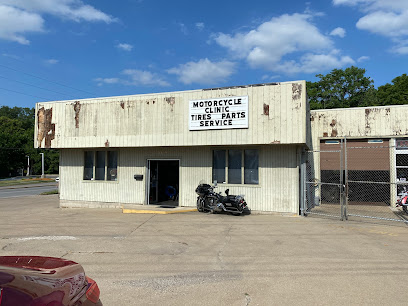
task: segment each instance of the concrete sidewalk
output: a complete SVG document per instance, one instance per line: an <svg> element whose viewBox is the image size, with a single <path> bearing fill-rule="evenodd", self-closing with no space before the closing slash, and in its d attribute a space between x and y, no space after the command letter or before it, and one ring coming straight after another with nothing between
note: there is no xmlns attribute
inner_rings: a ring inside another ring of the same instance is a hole
<svg viewBox="0 0 408 306"><path fill-rule="evenodd" d="M403 286L407 280L408 228L402 223L344 222L334 219L311 217L288 217L277 215L258 215L236 216L224 214L205 214L196 212L164 215L140 214L122 214L121 210L107 209L60 209L57 196L34 196L0 200L0 233L0 255L38 255L62 257L76 261L83 265L87 274L96 280L101 290L101 300L106 305L407 305L408 293Z"/></svg>

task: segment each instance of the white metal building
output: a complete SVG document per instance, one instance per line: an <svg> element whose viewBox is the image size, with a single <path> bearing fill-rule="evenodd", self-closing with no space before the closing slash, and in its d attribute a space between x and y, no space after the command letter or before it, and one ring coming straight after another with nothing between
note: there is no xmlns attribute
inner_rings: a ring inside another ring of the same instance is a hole
<svg viewBox="0 0 408 306"><path fill-rule="evenodd" d="M60 149L60 206L65 207L117 207L129 203L148 205L162 203L171 199L180 206L196 206L195 189L201 180L209 182L217 181L220 192L229 187L231 194L244 194L251 210L299 213L299 173L302 151L307 145L307 128L309 120L305 81L290 82L175 92L40 103L36 103L36 128L35 147Z"/></svg>
<svg viewBox="0 0 408 306"><path fill-rule="evenodd" d="M365 172L376 171L378 176L379 172L385 172L385 181L389 182L389 190L382 190L392 207L396 204L398 185L405 185L408 181L408 126L407 122L408 114L408 105L394 105L392 106L366 107L339 109L315 110L310 112L312 145L310 149L314 150L314 172L319 181L324 170L330 170L330 166L325 160L321 152L340 149L340 141L343 137L348 139L347 146L355 148L349 151L348 161L349 159L348 171ZM331 155L331 163L337 162Z"/></svg>

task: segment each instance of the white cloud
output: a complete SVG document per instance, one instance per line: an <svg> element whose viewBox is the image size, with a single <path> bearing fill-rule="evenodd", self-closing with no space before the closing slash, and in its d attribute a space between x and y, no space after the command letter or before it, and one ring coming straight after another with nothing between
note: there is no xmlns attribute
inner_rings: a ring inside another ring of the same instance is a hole
<svg viewBox="0 0 408 306"><path fill-rule="evenodd" d="M12 54L4 53L2 53L2 56L12 58L18 60L20 60L20 57L16 55Z"/></svg>
<svg viewBox="0 0 408 306"><path fill-rule="evenodd" d="M405 0L333 0L333 4L336 5L340 5L359 6L359 8L363 11L367 12L368 11L372 11L384 9L401 10L408 9L408 2Z"/></svg>
<svg viewBox="0 0 408 306"><path fill-rule="evenodd" d="M104 84L115 84L120 82L120 79L118 78L95 78L97 79L93 79L97 82L98 82L98 86L102 86Z"/></svg>
<svg viewBox="0 0 408 306"><path fill-rule="evenodd" d="M194 25L196 26L198 30L202 31L205 27L205 24L202 22L198 22Z"/></svg>
<svg viewBox="0 0 408 306"><path fill-rule="evenodd" d="M42 13L73 20L78 22L83 20L86 21L100 21L108 23L116 21L116 19L89 5L84 4L81 0L0 0L0 4L5 5L29 12Z"/></svg>
<svg viewBox="0 0 408 306"><path fill-rule="evenodd" d="M44 32L44 20L43 15L47 14L55 16L60 18L72 20L77 22L84 21L92 22L101 21L107 23L117 21L114 18L100 11L89 5L84 4L81 0L0 0L0 39L3 39L18 42L18 43L27 45L31 42L24 36L30 32Z"/></svg>
<svg viewBox="0 0 408 306"><path fill-rule="evenodd" d="M364 30L385 36L392 37L398 37L408 35L408 10L397 13L393 12L378 11L370 13L366 15L359 19L356 25L358 29Z"/></svg>
<svg viewBox="0 0 408 306"><path fill-rule="evenodd" d="M184 35L188 35L188 31L187 28L184 23L177 23L178 27L179 25L180 30Z"/></svg>
<svg viewBox="0 0 408 306"><path fill-rule="evenodd" d="M60 61L56 59L49 59L44 61L46 62L44 63L48 64L53 65L58 63Z"/></svg>
<svg viewBox="0 0 408 306"><path fill-rule="evenodd" d="M133 48L133 46L129 44L125 43L119 43L116 47L119 49L126 51L131 51Z"/></svg>
<svg viewBox="0 0 408 306"><path fill-rule="evenodd" d="M130 85L134 85L155 86L169 86L170 84L166 81L164 80L158 75L149 71L146 71L134 69L127 69L122 72L122 73L130 77L131 81L127 82L124 82Z"/></svg>
<svg viewBox="0 0 408 306"><path fill-rule="evenodd" d="M0 1L0 39L8 40L17 42L21 44L27 45L30 43L28 39L25 38L24 34L30 32L40 32L44 31L43 25L44 21L41 16L35 13L31 13L20 10L13 7L2 5Z"/></svg>
<svg viewBox="0 0 408 306"><path fill-rule="evenodd" d="M251 67L255 68L259 68L291 74L301 72L316 72L320 69L333 69L354 62L349 56L341 56L339 51L334 48L334 44L330 36L322 34L318 28L312 23L312 19L317 15L307 14L294 14L292 15L284 14L260 25L256 29L246 32L237 33L233 35L221 33L217 34L214 39L219 45L228 49L234 57L246 60ZM289 61L287 57L295 57Z"/></svg>
<svg viewBox="0 0 408 306"><path fill-rule="evenodd" d="M330 35L333 36L338 36L342 38L344 38L346 34L346 32L344 28L338 27L336 28L330 32Z"/></svg>
<svg viewBox="0 0 408 306"><path fill-rule="evenodd" d="M356 24L356 27L361 30L365 30L376 34L391 38L391 40L397 45L391 48L391 51L400 54L405 54L405 47L398 46L408 35L408 0L333 0L333 5L347 5L356 7L365 15L360 18Z"/></svg>
<svg viewBox="0 0 408 306"><path fill-rule="evenodd" d="M361 62L369 60L371 58L368 56L362 56L356 60L358 61L356 62Z"/></svg>
<svg viewBox="0 0 408 306"><path fill-rule="evenodd" d="M398 54L403 55L408 55L408 46L400 46L398 47L394 47L392 51Z"/></svg>
<svg viewBox="0 0 408 306"><path fill-rule="evenodd" d="M208 58L199 60L198 62L189 62L185 64L182 64L177 67L172 68L168 70L168 73L178 75L180 81L185 84L197 83L201 84L210 85L216 84L223 81L233 74L235 70L235 63L228 61L211 62Z"/></svg>
<svg viewBox="0 0 408 306"><path fill-rule="evenodd" d="M120 73L128 77L126 78L119 78L115 77L111 78L97 78L93 80L97 82L98 86L102 86L104 84L120 84L134 86L169 86L170 84L157 74L153 72L134 69L125 69Z"/></svg>
<svg viewBox="0 0 408 306"><path fill-rule="evenodd" d="M315 73L332 69L336 67L341 67L354 64L355 62L351 57L347 56L339 56L338 51L334 50L328 54L315 54L309 53L302 56L298 62L294 61L286 61L278 64L274 70L282 72L286 74L309 73Z"/></svg>
<svg viewBox="0 0 408 306"><path fill-rule="evenodd" d="M268 81L275 80L280 78L282 76L278 75L268 75L266 74L261 77L261 78L264 82L265 80Z"/></svg>

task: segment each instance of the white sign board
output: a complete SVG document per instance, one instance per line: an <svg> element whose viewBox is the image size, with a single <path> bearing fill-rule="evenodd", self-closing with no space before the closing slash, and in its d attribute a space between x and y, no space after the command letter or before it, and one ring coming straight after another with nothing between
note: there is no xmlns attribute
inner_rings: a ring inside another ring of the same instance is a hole
<svg viewBox="0 0 408 306"><path fill-rule="evenodd" d="M237 96L233 97L216 98L197 100L191 100L189 103L189 130L200 130L223 129L248 128L248 96Z"/></svg>

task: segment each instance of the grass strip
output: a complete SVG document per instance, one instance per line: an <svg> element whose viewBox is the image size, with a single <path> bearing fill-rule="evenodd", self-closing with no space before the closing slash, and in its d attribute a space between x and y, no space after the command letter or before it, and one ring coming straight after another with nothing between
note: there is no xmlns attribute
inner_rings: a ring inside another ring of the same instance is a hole
<svg viewBox="0 0 408 306"><path fill-rule="evenodd" d="M57 189L49 191L47 191L39 194L42 195L52 195L57 194L59 193Z"/></svg>
<svg viewBox="0 0 408 306"><path fill-rule="evenodd" d="M11 180L0 181L0 187L11 186L15 186L31 184L46 183L55 182L55 180L51 178L35 178L31 179L27 179Z"/></svg>

